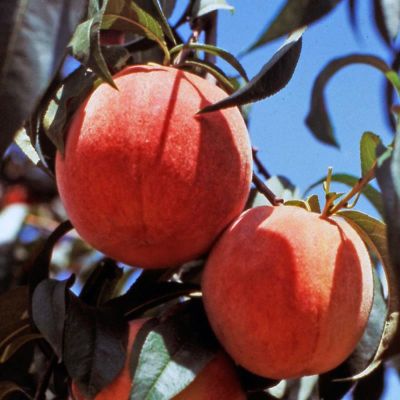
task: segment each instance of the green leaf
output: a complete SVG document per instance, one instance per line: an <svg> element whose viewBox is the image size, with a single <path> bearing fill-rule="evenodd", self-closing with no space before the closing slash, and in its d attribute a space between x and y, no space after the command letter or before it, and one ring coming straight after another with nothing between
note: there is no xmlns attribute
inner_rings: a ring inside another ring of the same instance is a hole
<svg viewBox="0 0 400 400"><path fill-rule="evenodd" d="M171 56L179 53L183 50L188 49L203 51L220 57L227 62L234 68L238 71L241 76L247 81L249 80L247 74L245 70L239 61L230 53L218 47L209 44L195 43L189 43L184 45L182 44L176 46L170 50Z"/></svg>
<svg viewBox="0 0 400 400"><path fill-rule="evenodd" d="M302 208L308 211L310 211L309 206L306 201L302 200L287 200L289 201L285 201L284 204L286 206L293 206Z"/></svg>
<svg viewBox="0 0 400 400"><path fill-rule="evenodd" d="M87 305L68 290L68 300L63 339L63 361L69 375L77 385L80 391L85 397L92 398L116 378L125 365L128 336L128 324L123 320L122 315L118 311L107 308L98 308Z"/></svg>
<svg viewBox="0 0 400 400"><path fill-rule="evenodd" d="M235 90L235 86L230 79L226 76L224 72L214 64L201 60L195 60L187 59L182 64L174 66L178 68L183 68L189 66L201 69L214 76L218 82L224 89L227 93L231 93Z"/></svg>
<svg viewBox="0 0 400 400"><path fill-rule="evenodd" d="M341 69L350 65L359 64L363 64L371 66L381 71L398 91L400 87L400 83L398 75L388 67L386 63L381 59L371 55L354 54L347 56L338 58L331 61L319 74L313 86L309 112L306 118L306 123L309 128L316 139L324 143L337 147L340 147L334 135L334 131L330 121L325 102L325 88L329 80Z"/></svg>
<svg viewBox="0 0 400 400"><path fill-rule="evenodd" d="M226 0L195 0L193 7L191 11L191 15L192 19L198 18L203 16L211 12L219 10L228 10L232 12L235 8L228 4Z"/></svg>
<svg viewBox="0 0 400 400"><path fill-rule="evenodd" d="M377 350L372 361L366 369L351 378L352 380L356 380L366 376L376 369L387 356L393 350L392 346L396 344L399 335L400 311L400 297L398 288L400 287L400 273L392 263L390 259L385 224L363 213L356 211L340 211L338 214L345 219L356 230L372 252L376 254L382 263L388 285L388 312L382 336Z"/></svg>
<svg viewBox="0 0 400 400"><path fill-rule="evenodd" d="M260 36L255 43L250 46L246 51L247 53L279 37L294 31L307 25L319 19L331 11L338 4L340 0L326 0L322 1L308 0L287 0L286 3L279 14Z"/></svg>
<svg viewBox="0 0 400 400"><path fill-rule="evenodd" d="M293 74L300 56L302 45L301 32L297 32L290 36L283 46L278 50L270 60L254 78L232 95L212 105L203 108L199 113L203 113L210 112L229 107L242 105L260 100L272 95L284 88L290 80Z"/></svg>
<svg viewBox="0 0 400 400"><path fill-rule="evenodd" d="M40 158L37 152L33 146L31 141L25 129L24 128L19 130L14 139L14 141L17 145L27 157L27 158L31 160L34 165L38 165L40 161Z"/></svg>
<svg viewBox="0 0 400 400"><path fill-rule="evenodd" d="M134 383L131 394L130 400L144 400L167 399L173 398L193 381L197 375L207 364L215 356L218 346L209 327L201 305L196 302L192 301L183 305L177 313L157 323L152 320L141 328L138 334L141 339L136 341L133 346L131 367Z"/></svg>
<svg viewBox="0 0 400 400"><path fill-rule="evenodd" d="M96 74L100 78L115 88L116 88L106 62L103 56L100 44L100 32L102 21L104 17L105 6L91 18L81 23L76 30L72 39L69 45L73 56L87 67L92 69ZM107 0L103 3L106 4Z"/></svg>
<svg viewBox="0 0 400 400"><path fill-rule="evenodd" d="M52 95L50 95L50 99L44 112L42 118L42 129L63 156L64 155L65 139L65 129L71 117L87 96L89 92L93 88L95 81L95 76L92 72L88 71L84 67L80 67L65 79Z"/></svg>
<svg viewBox="0 0 400 400"><path fill-rule="evenodd" d="M306 200L306 201L308 204L310 211L318 213L321 213L321 209L318 197L317 195L310 195Z"/></svg>
<svg viewBox="0 0 400 400"><path fill-rule="evenodd" d="M102 19L101 28L104 29L112 29L133 32L144 36L158 43L160 47L163 51L165 56L164 63L169 64L170 55L166 44L163 29L156 19L149 13L140 7L135 2L131 1L127 3L123 3L123 7L116 7L111 2Z"/></svg>
<svg viewBox="0 0 400 400"><path fill-rule="evenodd" d="M369 184L363 188L362 193L371 203L380 214L383 217L383 207L382 194L371 185ZM331 181L332 181L344 184L352 188L360 179L356 177L348 174L341 174L332 174ZM316 182L311 185L306 189L305 194L306 194L316 187L323 183L326 179L326 177L323 177Z"/></svg>
<svg viewBox="0 0 400 400"><path fill-rule="evenodd" d="M167 18L164 13L162 6L159 0L152 0L153 4L157 11L159 18L160 25L162 26L164 32L175 46L177 43L175 37L169 24Z"/></svg>
<svg viewBox="0 0 400 400"><path fill-rule="evenodd" d="M65 55L68 42L77 25L83 16L86 9L86 3L80 0L56 0L30 1L9 0L1 2L0 23L1 28L0 41L0 124L1 128L0 143L0 157L12 141L15 134L34 111L60 66Z"/></svg>
<svg viewBox="0 0 400 400"><path fill-rule="evenodd" d="M371 132L365 132L362 137L360 143L360 155L362 176L364 177L374 166L377 158L376 153L377 147L381 142L380 137Z"/></svg>

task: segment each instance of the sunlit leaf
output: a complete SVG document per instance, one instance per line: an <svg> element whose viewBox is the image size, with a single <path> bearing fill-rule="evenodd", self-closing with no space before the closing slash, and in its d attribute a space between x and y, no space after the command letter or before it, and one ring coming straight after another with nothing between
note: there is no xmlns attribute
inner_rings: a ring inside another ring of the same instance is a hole
<svg viewBox="0 0 400 400"><path fill-rule="evenodd" d="M301 31L291 35L285 43L274 55L271 59L253 79L230 96L212 105L203 108L200 113L210 112L229 107L238 106L257 101L272 95L284 88L290 80L293 74L300 56L302 46Z"/></svg>
<svg viewBox="0 0 400 400"><path fill-rule="evenodd" d="M365 176L374 166L376 162L376 150L381 141L380 136L376 135L371 132L365 132L362 137L360 143L360 155L362 176Z"/></svg>
<svg viewBox="0 0 400 400"><path fill-rule="evenodd" d="M232 11L235 9L225 0L195 0L191 13L192 18L197 18L205 15L211 12L219 10L227 10Z"/></svg>
<svg viewBox="0 0 400 400"><path fill-rule="evenodd" d="M362 189L362 193L371 203L379 213L383 216L383 206L382 197L381 193L372 186L373 185L368 184ZM348 174L342 174L338 173L336 174L332 174L331 179L332 182L336 182L344 184L350 187L352 187L359 182L359 178ZM316 182L311 185L306 189L305 194L309 193L312 189L318 186L323 183L326 179L326 177L323 177Z"/></svg>

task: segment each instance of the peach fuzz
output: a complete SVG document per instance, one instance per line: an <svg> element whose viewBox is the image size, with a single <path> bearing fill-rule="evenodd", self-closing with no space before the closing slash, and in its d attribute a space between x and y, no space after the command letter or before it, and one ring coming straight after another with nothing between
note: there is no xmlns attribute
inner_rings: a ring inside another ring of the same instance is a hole
<svg viewBox="0 0 400 400"><path fill-rule="evenodd" d="M224 233L213 249L207 262L202 281L205 308L212 327L224 348L238 364L259 375L275 379L283 379L323 373L336 367L350 355L362 335L368 320L373 298L373 279L371 261L364 243L352 227L344 220L336 216L325 219L319 215L294 206L265 206L251 209L242 214Z"/></svg>
<svg viewBox="0 0 400 400"><path fill-rule="evenodd" d="M195 114L203 107L227 97L224 91L199 76L170 67L154 66L130 66L114 76L118 91L106 84L98 86L76 112L69 126L64 157L58 152L56 159L56 175L59 192L69 217L77 231L89 244L111 257L128 264L148 268L175 266L200 256L209 249L217 237L243 210L249 191L251 179L251 150L247 129L239 110L235 108L199 115Z"/></svg>
<svg viewBox="0 0 400 400"><path fill-rule="evenodd" d="M191 384L173 398L175 400L245 400L246 396L242 389L232 361L221 351L203 368ZM130 359L129 355L137 334L139 330L147 319L140 319L131 321L128 342L128 356L123 370L110 385L97 394L94 400L128 400L131 389L132 381L130 374ZM80 394L75 384L71 387L74 400L85 400L85 397Z"/></svg>

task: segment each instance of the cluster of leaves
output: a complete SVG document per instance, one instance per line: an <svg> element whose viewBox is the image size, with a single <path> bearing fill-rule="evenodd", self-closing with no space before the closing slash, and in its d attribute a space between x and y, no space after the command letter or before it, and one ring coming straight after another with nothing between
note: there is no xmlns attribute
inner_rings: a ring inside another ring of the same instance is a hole
<svg viewBox="0 0 400 400"><path fill-rule="evenodd" d="M331 12L340 1L287 0L277 16L245 54L288 33L288 39L251 80L238 59L211 40L204 44L197 41L199 31L207 33L214 28L216 11L233 9L225 0L191 0L174 27L167 22L175 6L176 0L92 0L88 2L53 0L21 7L17 1L9 1L0 17L5 33L0 40L0 115L1 121L0 154L4 153L18 130L23 127L15 141L30 158L51 174L56 150L64 151L64 133L70 117L89 92L102 81L114 86L112 75L129 64L154 62L186 69L204 76L210 73L229 94L225 99L200 111L209 112L232 106L241 106L271 96L284 87L291 79L300 56L304 28ZM170 398L192 382L198 373L220 349L208 325L199 297L199 279L203 262L188 264L174 270L144 271L126 291L122 291L127 275L115 261L104 258L94 265L78 295L71 290L75 280L74 275L65 280L55 280L51 274L51 256L56 243L73 227L65 221L44 241L42 236L35 249L41 248L34 258L28 273L19 279L1 279L0 314L4 322L0 327L0 398L43 398L48 389L58 398L67 398L72 379L84 395L93 396L112 381L125 363L129 320L144 316L152 319L140 331L141 340L132 353L132 373L136 382L130 399ZM258 377L242 369L238 369L242 384L250 399L293 398L339 399L357 383L353 397L362 399L365 394L381 390L386 359L398 353L400 298L400 257L398 247L400 236L400 185L397 135L393 146L384 147L377 135L365 133L360 141L361 178L345 174L329 174L326 189L327 212L337 211L354 226L383 267L388 285L388 298L383 295L380 280L376 272L374 304L365 334L351 356L336 369L318 377L278 382ZM382 60L370 55L351 55L331 62L316 79L307 123L315 137L325 143L338 146L324 101L324 89L328 80L341 68L354 63L369 64L384 73L392 89L400 90L399 75ZM381 33L392 50L399 25L388 11L390 2L375 1L377 21ZM388 223L388 236L385 224L360 212L349 210L340 211L358 191L366 196ZM128 39L122 44L102 46L102 34L108 31L123 32ZM304 200L289 200L287 204L297 205L315 212L322 212L316 195ZM60 68L67 53L81 64L72 74L63 77ZM216 55L236 70L243 82L227 74L212 61ZM353 187L348 195L330 192L331 180ZM182 23L189 23L194 35L187 41L182 40L177 30ZM294 189L287 181L273 177L288 194ZM254 157L260 172L271 184L271 176ZM382 193L368 183L376 176ZM356 9L354 0L348 2L354 22ZM258 205L259 196L250 197L248 207ZM171 383L171 375L162 373L171 367L176 372ZM258 190L264 191L263 181L254 180ZM8 259L6 264L11 267L15 261Z"/></svg>

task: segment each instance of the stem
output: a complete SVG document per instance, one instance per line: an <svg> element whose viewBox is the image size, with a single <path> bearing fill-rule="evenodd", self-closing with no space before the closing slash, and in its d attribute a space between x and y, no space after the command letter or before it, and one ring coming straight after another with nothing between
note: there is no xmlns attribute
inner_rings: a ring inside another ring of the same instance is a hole
<svg viewBox="0 0 400 400"><path fill-rule="evenodd" d="M42 400L46 398L45 393L48 387L49 383L53 370L56 365L57 361L57 359L56 355L53 355L48 364L41 378L35 393L34 400Z"/></svg>
<svg viewBox="0 0 400 400"><path fill-rule="evenodd" d="M276 196L264 183L253 171L253 176L252 181L256 187L258 191L264 195L269 201L273 206L277 206L283 203L284 201L283 199Z"/></svg>
<svg viewBox="0 0 400 400"><path fill-rule="evenodd" d="M257 167L259 173L266 179L270 179L271 177L271 175L267 170L258 157L257 152L258 154L258 150L256 147L252 147L252 153L254 162Z"/></svg>
<svg viewBox="0 0 400 400"><path fill-rule="evenodd" d="M192 33L187 43L194 43L198 42L199 37L204 28L202 19L201 18L197 18L193 23L192 28ZM185 47L175 59L173 63L175 65L182 64L190 55L193 50Z"/></svg>
<svg viewBox="0 0 400 400"><path fill-rule="evenodd" d="M217 42L217 21L218 15L217 10L208 14L206 19L204 23L205 43L216 46ZM207 62L214 64L216 63L216 55L206 52L204 60ZM217 80L212 74L206 72L206 79L212 83L216 84Z"/></svg>
<svg viewBox="0 0 400 400"><path fill-rule="evenodd" d="M375 171L376 163L375 161L372 168L368 171L366 175L360 179L356 185L348 192L346 196L341 199L338 203L327 212L327 216L331 215L337 212L342 208L346 208L350 200L356 195L360 192L361 192L365 185L367 185L375 176Z"/></svg>

